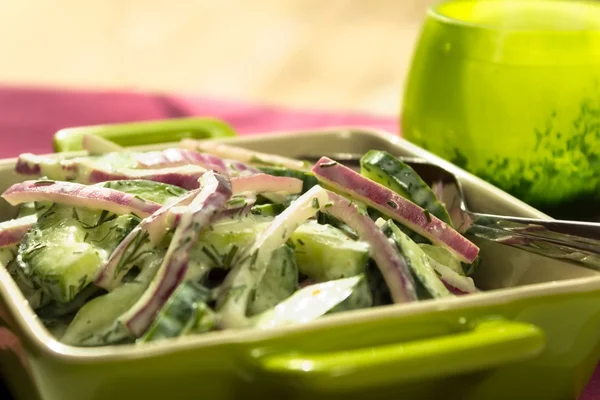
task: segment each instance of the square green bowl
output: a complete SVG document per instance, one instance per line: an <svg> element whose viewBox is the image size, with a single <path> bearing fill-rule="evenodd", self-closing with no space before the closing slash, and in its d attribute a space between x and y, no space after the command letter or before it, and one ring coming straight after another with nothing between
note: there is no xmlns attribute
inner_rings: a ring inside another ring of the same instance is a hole
<svg viewBox="0 0 600 400"><path fill-rule="evenodd" d="M473 279L483 292L444 300L429 300L407 305L393 305L332 315L307 324L271 330L224 331L136 345L80 348L63 345L48 333L5 270L0 268L0 319L7 346L0 351L0 366L18 399L62 400L200 398L223 400L252 398L321 399L508 399L576 399L587 383L600 357L600 273L496 244L477 241L481 249L482 263ZM230 143L256 150L294 157L300 154L320 154L326 148L338 152L361 153L371 149L383 149L398 155L421 157L441 165L457 175L464 187L468 203L474 211L538 218L548 217L494 187L429 153L389 133L344 127L308 132L288 132L223 139ZM0 160L0 191L21 179L13 171L15 159ZM13 212L7 204L0 204L0 219L10 218ZM178 143L155 143L141 148L165 148Z"/></svg>

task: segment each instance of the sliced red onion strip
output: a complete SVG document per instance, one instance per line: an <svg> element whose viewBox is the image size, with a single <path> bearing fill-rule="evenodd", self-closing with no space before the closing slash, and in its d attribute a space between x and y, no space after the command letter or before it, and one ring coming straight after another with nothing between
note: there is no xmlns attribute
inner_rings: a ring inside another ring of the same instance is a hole
<svg viewBox="0 0 600 400"><path fill-rule="evenodd" d="M261 173L242 177L232 178L232 189L234 194L246 192L264 193L268 192L275 193L279 193L296 194L302 192L303 182L296 178L290 177L274 176L268 174Z"/></svg>
<svg viewBox="0 0 600 400"><path fill-rule="evenodd" d="M211 224L227 218L240 218L248 215L256 201L256 196L246 196L243 202L234 205L228 206L227 205L215 215L211 221ZM186 211L186 207L178 205L169 210L167 226L176 226L178 225L182 214Z"/></svg>
<svg viewBox="0 0 600 400"><path fill-rule="evenodd" d="M200 166L207 170L213 170L219 173L229 175L229 170L223 159L210 154L203 154L193 150L178 148L170 148L162 151L152 151L144 153L140 153L133 156L138 162L138 168L155 168L175 167L185 165L195 165Z"/></svg>
<svg viewBox="0 0 600 400"><path fill-rule="evenodd" d="M57 156L40 156L29 153L23 153L18 156L15 166L15 172L22 175L35 176L40 176L43 172L43 170L52 170L54 175L62 180L69 180L74 179L77 175L77 163L76 159L67 159Z"/></svg>
<svg viewBox="0 0 600 400"><path fill-rule="evenodd" d="M97 183L116 180L120 180L143 179L178 186L190 190L198 188L198 180L207 170L199 166L191 165L179 166L181 167L166 168L153 170L119 169L113 171L92 167L89 173L87 181L92 184Z"/></svg>
<svg viewBox="0 0 600 400"><path fill-rule="evenodd" d="M248 163L271 165L277 165L292 169L307 171L307 165L301 161L277 155L254 151L239 147L220 143L212 141L205 141L190 139L184 139L180 142L183 147L216 155L223 158L228 158Z"/></svg>
<svg viewBox="0 0 600 400"><path fill-rule="evenodd" d="M121 261L132 244L136 239L140 241L145 232L148 234L148 239L142 244L143 248L137 251L140 252L145 251L147 247L153 247L160 241L169 228L172 228L177 221L169 217L170 211L179 206L184 206L190 203L197 194L198 196L199 190L195 190L189 192L170 203L165 205L148 217L142 220L120 243L100 270L95 280L96 285L110 291L116 288L121 282L123 278L133 266L132 264L126 264L120 265Z"/></svg>
<svg viewBox="0 0 600 400"><path fill-rule="evenodd" d="M34 226L37 220L37 215L30 215L28 216L11 220L0 223L0 248L7 247L20 243L25 234Z"/></svg>
<svg viewBox="0 0 600 400"><path fill-rule="evenodd" d="M391 297L395 303L400 303L418 300L416 292L414 280L408 267L394 246L368 215L363 215L351 201L332 192L328 192L330 203L325 206L324 211L345 223L357 233L360 239L371 244L371 256L375 261L383 276L390 291Z"/></svg>
<svg viewBox="0 0 600 400"><path fill-rule="evenodd" d="M215 155L207 153L200 153L194 150L185 148L170 148L162 151L154 151L136 154L134 156L138 163L138 168L158 168L173 167L185 165L197 165L209 170L213 170L221 174L229 176L241 176L262 172L255 168L236 160L223 159Z"/></svg>
<svg viewBox="0 0 600 400"><path fill-rule="evenodd" d="M312 170L318 180L328 185L337 191L342 192L374 208L387 215L435 243L448 249L462 261L472 263L479 253L478 247L452 228L420 207L389 189L367 178L327 157L322 157L314 166Z"/></svg>
<svg viewBox="0 0 600 400"><path fill-rule="evenodd" d="M157 211L162 205L136 196L112 189L93 186L88 186L77 183L69 182L37 180L32 180L15 184L8 188L1 196L10 204L15 205L28 202L47 201L85 208L106 210L118 214L124 214L133 213L143 218Z"/></svg>
<svg viewBox="0 0 600 400"><path fill-rule="evenodd" d="M201 190L188 207L187 212L181 216L181 221L176 229L164 259L149 287L131 309L120 318L126 328L136 337L140 337L147 329L159 311L184 278L188 267L190 251L197 242L200 231L209 224L214 215L218 212L232 195L231 186L227 178L210 171L201 178Z"/></svg>

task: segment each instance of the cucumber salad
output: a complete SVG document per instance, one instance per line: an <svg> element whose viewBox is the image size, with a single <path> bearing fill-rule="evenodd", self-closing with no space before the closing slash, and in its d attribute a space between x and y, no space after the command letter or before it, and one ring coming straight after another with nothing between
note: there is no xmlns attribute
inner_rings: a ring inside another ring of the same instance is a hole
<svg viewBox="0 0 600 400"><path fill-rule="evenodd" d="M79 347L144 342L227 329L268 329L284 325L307 323L331 313L477 292L470 276L479 261L479 248L455 230L445 206L415 171L387 152L371 150L362 157L360 172L325 156L314 164L207 140L183 139L178 147L146 152L128 150L96 137L85 137L86 154L78 156L21 154L14 169L24 179L8 188L1 196L17 210L15 218L0 224L0 260L44 325L63 343Z"/></svg>

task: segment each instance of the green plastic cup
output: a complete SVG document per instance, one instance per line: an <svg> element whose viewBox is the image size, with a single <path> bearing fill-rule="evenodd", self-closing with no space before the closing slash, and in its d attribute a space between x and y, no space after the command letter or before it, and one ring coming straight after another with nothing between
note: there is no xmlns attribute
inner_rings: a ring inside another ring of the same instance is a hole
<svg viewBox="0 0 600 400"><path fill-rule="evenodd" d="M600 201L600 3L569 0L456 0L442 3L430 9L414 57L403 101L401 128L404 137L477 175L555 217L577 219L589 219L600 214L596 208Z"/></svg>

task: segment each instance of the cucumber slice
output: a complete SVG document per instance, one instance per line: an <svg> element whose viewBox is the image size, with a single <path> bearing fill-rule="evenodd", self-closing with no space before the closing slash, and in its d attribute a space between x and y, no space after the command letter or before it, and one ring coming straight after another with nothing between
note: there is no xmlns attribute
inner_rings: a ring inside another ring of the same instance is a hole
<svg viewBox="0 0 600 400"><path fill-rule="evenodd" d="M82 291L77 294L73 300L67 303L64 303L53 301L36 311L38 315L42 320L49 320L63 317L76 312L87 302L102 292L102 289L94 285L87 285Z"/></svg>
<svg viewBox="0 0 600 400"><path fill-rule="evenodd" d="M281 213L286 207L282 204L263 204L257 205L252 207L250 211L252 215L267 217L273 217Z"/></svg>
<svg viewBox="0 0 600 400"><path fill-rule="evenodd" d="M429 212L447 224L453 226L450 217L445 207L437 198L431 189L411 167L402 162L396 157L384 151L371 150L362 157L360 162L362 175L390 189L413 202Z"/></svg>
<svg viewBox="0 0 600 400"><path fill-rule="evenodd" d="M369 259L370 246L365 242L353 240L339 229L329 225L324 225L312 220L301 225L292 235L291 239L296 248L296 256L299 272L317 281L326 281L351 277L364 273Z"/></svg>
<svg viewBox="0 0 600 400"><path fill-rule="evenodd" d="M350 297L357 286L364 278L361 276L354 277L331 281L307 286L297 291L287 299L276 306L258 315L254 316L251 320L251 324L255 327L266 329L293 324L310 322L324 315L329 312L341 303Z"/></svg>
<svg viewBox="0 0 600 400"><path fill-rule="evenodd" d="M162 257L157 257L145 264L136 278L119 286L109 293L95 298L84 305L77 313L64 334L60 339L65 344L80 346L96 346L122 342L131 340L128 332L122 325L117 322L119 317L129 310L137 301L148 287L162 261Z"/></svg>
<svg viewBox="0 0 600 400"><path fill-rule="evenodd" d="M365 272L365 268L369 258L369 247L367 243L351 239L339 229L329 225L320 224L312 219L299 226L291 236L290 241L295 248L296 260L299 272L317 281L324 281L354 276ZM255 239L257 235L264 231L273 219L269 217L255 216L250 216L237 220L225 220L213 225L201 234L199 244L201 251L199 255L201 262L212 268L221 268L228 269L232 260Z"/></svg>
<svg viewBox="0 0 600 400"><path fill-rule="evenodd" d="M195 334L207 332L213 330L217 328L217 315L207 304L203 303L197 303L196 308L195 319L189 331L190 334Z"/></svg>
<svg viewBox="0 0 600 400"><path fill-rule="evenodd" d="M480 257L478 256L473 263L468 263L462 262L455 257L446 249L442 247L428 244L420 244L421 248L434 260L443 265L451 269L459 275L468 276L472 276L479 265L480 261Z"/></svg>
<svg viewBox="0 0 600 400"><path fill-rule="evenodd" d="M285 245L274 251L270 262L261 281L250 299L248 307L248 315L251 316L261 313L273 307L293 294L298 289L298 269L294 249Z"/></svg>
<svg viewBox="0 0 600 400"><path fill-rule="evenodd" d="M42 289L54 300L64 303L72 301L78 293L94 280L99 269L119 243L139 222L139 218L130 214L118 216L107 212L55 204L38 218L36 225L25 235L18 250L17 261L25 276Z"/></svg>
<svg viewBox="0 0 600 400"><path fill-rule="evenodd" d="M459 274L464 275L464 272L460 261L453 256L448 250L442 247L429 244L419 244L422 250L430 257L434 260L443 265L451 269Z"/></svg>
<svg viewBox="0 0 600 400"><path fill-rule="evenodd" d="M242 250L248 246L256 237L260 233L272 222L273 218L260 216L249 215L239 219L226 219L212 225L201 233L199 238L198 247L200 251L196 252L199 262L204 264L210 268L216 268L229 269L235 256L240 254Z"/></svg>
<svg viewBox="0 0 600 400"><path fill-rule="evenodd" d="M259 167L260 170L268 174L276 176L282 176L291 177L299 179L303 181L303 186L301 194L305 193L307 191L314 186L318 184L316 177L310 172L291 169L283 167L268 166Z"/></svg>
<svg viewBox="0 0 600 400"><path fill-rule="evenodd" d="M373 306L373 297L368 280L365 275L359 275L360 279L354 288L351 295L346 299L328 312L329 314L357 309L368 308Z"/></svg>
<svg viewBox="0 0 600 400"><path fill-rule="evenodd" d="M418 244L413 241L397 227L393 221L389 220L383 224L381 228L384 234L395 243L400 253L404 258L412 273L415 279L415 282L419 284L418 291L420 298L437 298L453 296L438 276L430 261L429 257Z"/></svg>
<svg viewBox="0 0 600 400"><path fill-rule="evenodd" d="M211 291L202 285L193 281L186 281L179 286L159 313L144 335L137 340L137 342L146 342L164 338L181 336L186 334L193 328L199 325L206 329L206 324L202 324L202 317L206 314L207 308L206 303L211 300Z"/></svg>
<svg viewBox="0 0 600 400"><path fill-rule="evenodd" d="M110 181L99 184L103 187L121 191L127 193L137 195L146 200L150 200L163 205L172 200L185 194L188 190L173 185L147 180L118 180L116 181Z"/></svg>
<svg viewBox="0 0 600 400"><path fill-rule="evenodd" d="M31 307L35 310L47 305L51 300L40 287L34 284L29 277L27 277L19 266L16 259L17 253L17 245L8 247L0 248L0 268L4 267L10 275Z"/></svg>

